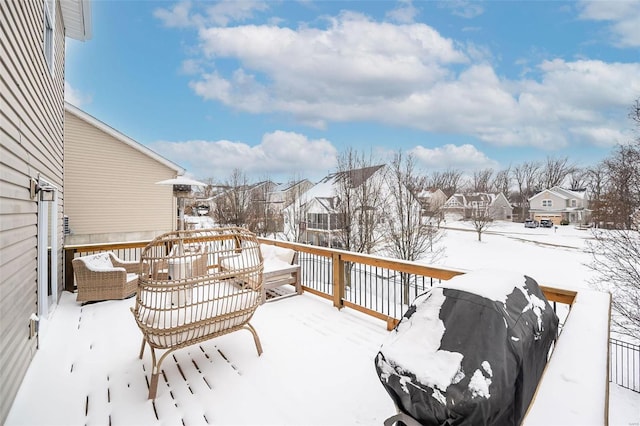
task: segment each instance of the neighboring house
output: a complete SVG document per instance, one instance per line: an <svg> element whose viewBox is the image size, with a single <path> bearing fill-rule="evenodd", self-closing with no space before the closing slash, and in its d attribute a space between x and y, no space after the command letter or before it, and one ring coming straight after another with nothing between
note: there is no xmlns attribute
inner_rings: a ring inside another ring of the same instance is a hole
<svg viewBox="0 0 640 426"><path fill-rule="evenodd" d="M64 211L67 228L65 244L79 244L150 240L163 233L176 229L177 217L177 205L172 186L155 184L161 181L173 178L184 173L184 169L76 107L66 102L65 108L64 162L65 172L65 206Z"/></svg>
<svg viewBox="0 0 640 426"><path fill-rule="evenodd" d="M569 190L557 186L550 189L546 189L540 192L529 199L530 208L529 210L530 218L535 220L548 219L557 225L563 223L569 223L582 224L587 223L590 219L591 213L588 207L588 202L587 195L585 190Z"/></svg>
<svg viewBox="0 0 640 426"><path fill-rule="evenodd" d="M506 197L501 193L474 193L464 194L460 193L452 195L444 204L443 209L444 213L456 214L463 218L469 218L473 216L474 212L480 212L489 216L494 220L512 220L513 208Z"/></svg>
<svg viewBox="0 0 640 426"><path fill-rule="evenodd" d="M65 200L63 158L65 47L67 36L84 42L91 37L91 16L89 0L62 1L50 0L1 0L0 8L0 222L0 425L4 423L22 380L33 357L47 329L46 324L62 290L63 204ZM38 402L34 402L34 409L46 409ZM38 331L35 314L40 319Z"/></svg>
<svg viewBox="0 0 640 426"><path fill-rule="evenodd" d="M280 184L272 190L270 194L268 195L270 203L275 211L280 212L285 208L292 204L295 200L314 186L314 184L307 179L302 179L302 180Z"/></svg>
<svg viewBox="0 0 640 426"><path fill-rule="evenodd" d="M421 214L425 221L429 221L434 220L439 222L443 217L443 212L442 208L447 200L446 194L440 189L426 189L417 193L416 197L420 203L421 207Z"/></svg>
<svg viewBox="0 0 640 426"><path fill-rule="evenodd" d="M314 185L307 179L303 179L298 181L284 183L277 186L267 195L268 205L268 209L272 214L273 226L269 228L277 232L284 232L285 222L288 222L290 218L285 215L285 208L292 205L300 196L308 191Z"/></svg>
<svg viewBox="0 0 640 426"><path fill-rule="evenodd" d="M285 222L284 227L284 233L289 236L296 235L298 240L305 241L310 244L322 246L337 247L341 245L338 236L344 225L341 218L341 203L346 201L341 199L341 187L348 187L352 190L356 190L364 184L385 191L386 183L383 178L384 165L378 165L369 167L334 173L327 176L302 195L298 200L284 209ZM381 213L373 211L371 206L352 206L354 211L358 211L362 214Z"/></svg>

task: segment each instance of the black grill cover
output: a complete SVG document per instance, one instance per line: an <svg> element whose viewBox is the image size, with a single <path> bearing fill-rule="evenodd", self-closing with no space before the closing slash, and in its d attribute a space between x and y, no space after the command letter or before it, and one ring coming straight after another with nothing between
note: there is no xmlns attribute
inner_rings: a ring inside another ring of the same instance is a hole
<svg viewBox="0 0 640 426"><path fill-rule="evenodd" d="M524 275L502 271L478 271L459 276L417 297L377 354L375 364L380 380L400 411L425 425L519 425L532 398L546 363L550 348L557 335L558 318L534 279Z"/></svg>

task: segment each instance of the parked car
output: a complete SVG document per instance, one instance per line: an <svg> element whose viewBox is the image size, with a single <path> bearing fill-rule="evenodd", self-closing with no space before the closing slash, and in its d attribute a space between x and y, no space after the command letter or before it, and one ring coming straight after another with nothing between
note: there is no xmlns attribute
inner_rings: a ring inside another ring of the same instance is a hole
<svg viewBox="0 0 640 426"><path fill-rule="evenodd" d="M537 228L539 225L538 221L530 219L526 219L524 223L525 228Z"/></svg>
<svg viewBox="0 0 640 426"><path fill-rule="evenodd" d="M554 224L551 220L547 219L543 219L541 220L540 221L540 226L546 228L551 228L555 225Z"/></svg>

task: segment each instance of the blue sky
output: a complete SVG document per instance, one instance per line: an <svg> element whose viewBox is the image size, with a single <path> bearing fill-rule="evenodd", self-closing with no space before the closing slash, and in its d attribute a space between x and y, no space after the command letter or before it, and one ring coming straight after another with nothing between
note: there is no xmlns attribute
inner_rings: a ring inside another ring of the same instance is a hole
<svg viewBox="0 0 640 426"><path fill-rule="evenodd" d="M527 161L543 161L548 157L567 157L579 166L592 165L608 155L615 144L628 142L636 136L627 114L640 93L640 1L314 1L150 1L94 0L92 4L93 38L85 43L68 40L65 97L74 105L187 169L190 176L224 182L234 168L241 168L253 181L269 177L281 181L300 176L316 180L336 169L336 157L348 147L372 154L382 162L398 149L414 154L423 172L453 168L467 172L488 167L498 170Z"/></svg>

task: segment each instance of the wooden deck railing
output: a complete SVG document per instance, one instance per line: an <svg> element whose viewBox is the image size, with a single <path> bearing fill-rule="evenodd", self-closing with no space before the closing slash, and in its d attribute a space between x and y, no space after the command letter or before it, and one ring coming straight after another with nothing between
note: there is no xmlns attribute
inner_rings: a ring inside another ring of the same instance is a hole
<svg viewBox="0 0 640 426"><path fill-rule="evenodd" d="M595 418L597 423L608 424L609 343L610 295L584 290L573 290L544 285L540 288L555 308L558 303L563 328L523 424L532 425L557 424L593 424ZM438 267L411 262L296 243L259 238L260 242L298 250L304 290L330 300L339 309L347 307L386 321L388 330L395 326L413 298L438 282L463 274L464 270ZM65 246L65 289L71 291L75 289L71 260L76 256L111 250L121 258L128 260L139 259L140 251L148 242L137 242ZM588 398L580 397L587 389L591 390Z"/></svg>
<svg viewBox="0 0 640 426"><path fill-rule="evenodd" d="M259 238L259 242L293 249L298 251L304 290L332 301L333 305L338 308L348 307L386 321L388 329L392 329L402 316L410 301L436 283L467 272L460 269L446 268L371 255L284 241ZM135 241L114 243L75 245L65 245L65 269L64 288L68 291L75 291L74 275L71 262L74 257L106 251L112 251L123 260L138 260L142 250L150 241ZM573 291L546 286L540 286L549 301L571 306L577 293Z"/></svg>

